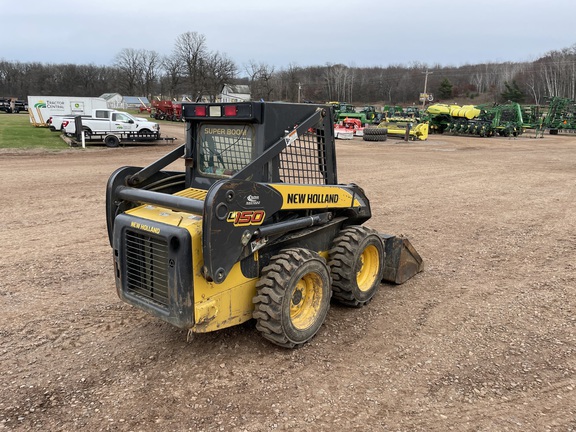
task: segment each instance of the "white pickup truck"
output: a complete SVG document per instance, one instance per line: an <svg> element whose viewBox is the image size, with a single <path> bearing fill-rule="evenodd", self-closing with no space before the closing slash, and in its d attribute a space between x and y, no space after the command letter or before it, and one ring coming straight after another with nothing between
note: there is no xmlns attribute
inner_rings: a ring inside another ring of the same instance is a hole
<svg viewBox="0 0 576 432"><path fill-rule="evenodd" d="M48 118L47 123L51 131L59 132L63 131L65 126L71 121L73 121L76 116L80 115L83 119L98 118L110 118L110 114L113 112L117 112L116 110L103 108L93 109L91 114L75 114L53 115ZM147 119L139 118L135 118L139 120L144 121Z"/></svg>
<svg viewBox="0 0 576 432"><path fill-rule="evenodd" d="M103 133L132 133L144 136L154 135L159 133L159 124L142 118L135 117L125 112L107 109L95 109L91 117L82 117L82 128L87 136ZM72 135L76 134L76 123L74 117L67 117L62 120L62 129L66 135Z"/></svg>

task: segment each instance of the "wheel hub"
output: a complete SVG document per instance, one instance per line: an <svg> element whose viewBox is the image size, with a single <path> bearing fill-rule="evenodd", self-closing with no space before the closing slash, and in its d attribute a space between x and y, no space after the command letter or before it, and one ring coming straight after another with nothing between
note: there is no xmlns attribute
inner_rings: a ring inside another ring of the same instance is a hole
<svg viewBox="0 0 576 432"><path fill-rule="evenodd" d="M294 293L292 299L292 303L295 305L299 305L302 300L303 296L302 291L301 289L296 289Z"/></svg>
<svg viewBox="0 0 576 432"><path fill-rule="evenodd" d="M319 311L322 294L321 290L322 284L319 277L313 274L308 274L299 280L292 294L290 304L290 315L293 325L298 329L305 329L313 324Z"/></svg>

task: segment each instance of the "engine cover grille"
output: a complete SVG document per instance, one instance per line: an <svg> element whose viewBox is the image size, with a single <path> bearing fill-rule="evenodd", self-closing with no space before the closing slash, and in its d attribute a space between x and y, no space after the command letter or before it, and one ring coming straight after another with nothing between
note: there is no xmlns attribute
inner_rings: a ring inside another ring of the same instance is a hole
<svg viewBox="0 0 576 432"><path fill-rule="evenodd" d="M129 230L125 230L126 266L126 287L127 291L165 308L169 307L168 280L169 252L166 239L153 237L142 233Z"/></svg>

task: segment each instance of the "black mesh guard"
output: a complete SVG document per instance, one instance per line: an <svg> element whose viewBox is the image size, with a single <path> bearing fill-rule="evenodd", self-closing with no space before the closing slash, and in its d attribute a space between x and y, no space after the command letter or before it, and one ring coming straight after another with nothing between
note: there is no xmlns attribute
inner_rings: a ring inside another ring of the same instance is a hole
<svg viewBox="0 0 576 432"><path fill-rule="evenodd" d="M323 185L328 184L326 145L326 140L322 128L312 128L292 142L282 151L278 157L279 161L279 175L280 181L284 183L303 184L318 184Z"/></svg>

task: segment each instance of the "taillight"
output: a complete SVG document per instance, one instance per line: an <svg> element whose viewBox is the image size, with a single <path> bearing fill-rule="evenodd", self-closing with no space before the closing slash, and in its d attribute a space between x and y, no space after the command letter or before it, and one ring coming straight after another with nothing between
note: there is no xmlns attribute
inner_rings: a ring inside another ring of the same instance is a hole
<svg viewBox="0 0 576 432"><path fill-rule="evenodd" d="M225 105L224 108L224 116L227 117L232 117L237 115L237 106L235 105Z"/></svg>
<svg viewBox="0 0 576 432"><path fill-rule="evenodd" d="M238 102L236 103L183 103L181 108L184 120L201 119L226 120L224 119L235 120L260 121L262 113L262 109L260 104L251 102Z"/></svg>

